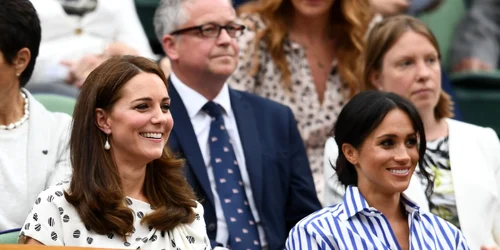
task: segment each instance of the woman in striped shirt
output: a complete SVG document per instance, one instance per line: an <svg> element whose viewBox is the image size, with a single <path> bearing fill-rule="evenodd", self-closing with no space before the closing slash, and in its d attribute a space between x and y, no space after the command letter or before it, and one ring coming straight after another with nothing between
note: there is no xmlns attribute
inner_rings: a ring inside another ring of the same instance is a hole
<svg viewBox="0 0 500 250"><path fill-rule="evenodd" d="M299 222L291 231L286 243L286 249L457 249L469 249L461 232L455 226L432 214L421 211L418 206L402 193L407 188L418 163L419 170L428 181L427 196L432 193L433 182L422 163L426 148L424 126L416 108L407 100L395 94L375 91L367 91L357 95L346 105L339 115L334 131L339 153L335 170L341 183L347 187L342 203L337 205L325 208L310 215Z"/></svg>

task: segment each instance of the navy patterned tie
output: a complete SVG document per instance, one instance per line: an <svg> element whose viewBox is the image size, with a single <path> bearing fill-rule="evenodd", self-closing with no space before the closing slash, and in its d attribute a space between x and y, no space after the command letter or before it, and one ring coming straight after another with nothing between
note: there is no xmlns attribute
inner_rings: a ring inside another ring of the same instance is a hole
<svg viewBox="0 0 500 250"><path fill-rule="evenodd" d="M202 110L209 114L212 119L209 135L209 140L211 161L218 194L227 224L229 233L229 240L228 245L233 249L240 250L254 250L261 249L257 227L250 209L246 195L239 168L230 140L229 135L225 127L220 106L209 100L203 107Z"/></svg>

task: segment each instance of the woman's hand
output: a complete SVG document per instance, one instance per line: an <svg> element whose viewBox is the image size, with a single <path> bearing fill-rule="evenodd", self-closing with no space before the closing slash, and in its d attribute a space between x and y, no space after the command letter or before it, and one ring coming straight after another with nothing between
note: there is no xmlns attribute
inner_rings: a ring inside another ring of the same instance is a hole
<svg viewBox="0 0 500 250"><path fill-rule="evenodd" d="M470 72L485 71L489 71L493 70L493 67L477 58L465 58L455 65L453 67L453 71L456 72Z"/></svg>
<svg viewBox="0 0 500 250"><path fill-rule="evenodd" d="M97 67L108 58L106 56L94 55L87 55L76 61L62 61L61 63L66 66L67 66L69 70L69 74L66 80L67 83L76 87L80 88L83 84L88 75Z"/></svg>
<svg viewBox="0 0 500 250"><path fill-rule="evenodd" d="M123 43L119 42L113 42L115 43L110 43L106 48L104 52L104 55L112 56L123 55L139 55L137 51L133 48Z"/></svg>
<svg viewBox="0 0 500 250"><path fill-rule="evenodd" d="M480 250L500 250L495 246L481 246Z"/></svg>

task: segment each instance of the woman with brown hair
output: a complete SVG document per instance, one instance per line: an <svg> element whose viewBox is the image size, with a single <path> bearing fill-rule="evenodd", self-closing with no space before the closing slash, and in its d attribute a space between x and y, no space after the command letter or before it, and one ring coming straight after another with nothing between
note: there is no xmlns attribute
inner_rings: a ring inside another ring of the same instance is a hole
<svg viewBox="0 0 500 250"><path fill-rule="evenodd" d="M305 144L315 183L318 196L322 201L323 179L322 166L324 142L346 100L359 91L358 80L361 76L360 57L364 49L365 34L373 17L368 0L351 1L347 0L328 0L322 1L300 0L261 0L244 4L239 10L240 17L248 29L238 40L240 50L239 65L232 77L228 81L233 88L248 91L284 104L290 107L295 115L302 138Z"/></svg>
<svg viewBox="0 0 500 250"><path fill-rule="evenodd" d="M154 249L170 248L193 249L209 248L203 216L203 208L195 199L194 195L182 173L183 162L176 159L165 145L173 126L173 121L170 112L170 99L167 92L167 82L161 70L153 61L140 57L124 56L110 59L102 64L91 73L84 84L75 108L70 144L73 175L70 183L61 184L50 188L40 194L21 232L20 243L32 244L103 247L109 248Z"/></svg>
<svg viewBox="0 0 500 250"><path fill-rule="evenodd" d="M449 96L441 88L441 78L440 55L438 44L432 32L419 20L409 16L396 16L385 20L375 25L367 40L364 75L364 89L377 89L381 91L393 92L410 100L416 107L422 119L425 129L427 148L422 164L426 170L432 174L434 181L434 193L425 195L422 188L427 182L418 171L405 193L421 207L427 209L461 229L472 249L480 249L481 246L500 244L500 143L496 134L492 129L477 126L450 119L452 115L452 104ZM332 164L325 164L325 178L327 178L326 197L333 204L340 202L343 191L339 186L337 178L334 174L338 152L334 139L329 138L325 150L325 161Z"/></svg>

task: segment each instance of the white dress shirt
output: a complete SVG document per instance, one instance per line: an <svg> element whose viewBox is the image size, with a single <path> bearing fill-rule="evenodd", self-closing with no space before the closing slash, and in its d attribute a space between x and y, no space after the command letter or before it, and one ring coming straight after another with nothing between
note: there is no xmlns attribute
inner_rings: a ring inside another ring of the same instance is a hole
<svg viewBox="0 0 500 250"><path fill-rule="evenodd" d="M185 106L194 129L207 170L212 192L213 193L216 212L217 222L216 242L227 245L229 234L227 225L216 188L216 184L210 160L210 152L208 138L212 119L209 115L201 110L202 108L209 100L180 81L172 71L170 77L171 81L181 98ZM228 87L225 83L223 87L219 93L212 101L222 106L223 117L226 129L232 142L233 149L237 160L248 201L254 218L256 222L260 238L261 244L263 247L267 246L267 242L253 196L249 176L247 171L245 157L236 122L235 116L232 110ZM173 102L172 105L177 105Z"/></svg>

